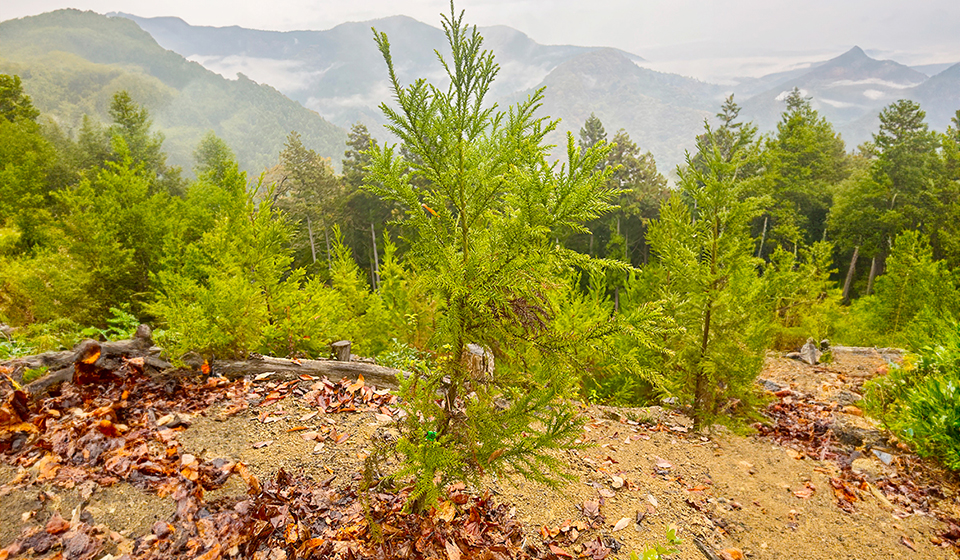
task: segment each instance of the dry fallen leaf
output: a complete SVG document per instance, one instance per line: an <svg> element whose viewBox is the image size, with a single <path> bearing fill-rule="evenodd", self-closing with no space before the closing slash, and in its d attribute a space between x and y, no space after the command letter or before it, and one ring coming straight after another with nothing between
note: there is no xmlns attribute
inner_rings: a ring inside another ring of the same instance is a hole
<svg viewBox="0 0 960 560"><path fill-rule="evenodd" d="M737 548L728 548L720 551L719 555L722 560L743 560L744 556L743 552Z"/></svg>
<svg viewBox="0 0 960 560"><path fill-rule="evenodd" d="M455 518L456 514L456 509L455 504L451 501L443 501L439 506L436 511L437 517L449 523Z"/></svg>
<svg viewBox="0 0 960 560"><path fill-rule="evenodd" d="M445 541L445 547L449 560L460 560L462 554L459 548L456 544L449 540Z"/></svg>
<svg viewBox="0 0 960 560"><path fill-rule="evenodd" d="M614 525L613 530L615 532L619 531L627 527L630 523L630 519L626 517L622 518Z"/></svg>
<svg viewBox="0 0 960 560"><path fill-rule="evenodd" d="M253 443L252 446L254 449L258 449L266 447L270 445L275 441L273 440L264 440L266 441L261 441Z"/></svg>

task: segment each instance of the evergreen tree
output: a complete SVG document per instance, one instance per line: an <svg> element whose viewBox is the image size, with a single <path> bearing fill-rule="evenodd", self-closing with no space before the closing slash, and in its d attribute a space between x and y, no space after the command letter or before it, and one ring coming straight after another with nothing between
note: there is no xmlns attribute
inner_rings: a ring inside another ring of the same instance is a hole
<svg viewBox="0 0 960 560"><path fill-rule="evenodd" d="M383 250L383 237L389 225L397 216L396 205L360 187L364 182L371 159L370 153L377 145L376 139L372 138L364 124L357 123L351 129L347 143L348 148L342 161L344 182L346 183L346 201L343 214L344 226L343 230L346 243L352 248L358 265L368 270L372 285L378 285L379 265L377 261Z"/></svg>
<svg viewBox="0 0 960 560"><path fill-rule="evenodd" d="M370 165L371 158L369 153L377 144L377 140L371 137L366 126L359 122L352 125L347 141L347 149L342 160L342 165L344 180L349 187L358 188L362 185L366 173L365 168Z"/></svg>
<svg viewBox="0 0 960 560"><path fill-rule="evenodd" d="M299 133L290 132L280 158L283 174L276 196L279 208L287 212L298 224L298 253L302 254L306 251L309 258L299 257L295 260L300 265L316 263L318 252L324 261L329 262L331 258L328 227L334 222L339 209L341 186L329 162L315 151L304 146ZM325 251L321 253L317 248L322 233Z"/></svg>
<svg viewBox="0 0 960 560"><path fill-rule="evenodd" d="M592 112L590 116L586 119L584 127L580 129L579 136L579 147L583 150L593 147L602 142L607 142L607 134L599 118Z"/></svg>
<svg viewBox="0 0 960 560"><path fill-rule="evenodd" d="M773 239L795 248L798 243L809 245L824 238L827 213L831 205L832 187L846 177L846 157L844 144L829 122L816 111L798 89L794 88L785 100L786 108L774 134L767 140L764 160L771 197L771 205L767 212L774 218L771 227Z"/></svg>
<svg viewBox="0 0 960 560"><path fill-rule="evenodd" d="M41 113L33 107L30 97L24 93L20 76L14 75L0 74L0 117L4 118L11 123L29 121L35 122Z"/></svg>
<svg viewBox="0 0 960 560"><path fill-rule="evenodd" d="M749 234L749 225L758 208L758 201L746 195L744 183L736 178L736 163L728 161L721 144L708 125L697 143L699 166L688 153L688 166L681 171L680 191L663 204L659 218L651 223L648 238L662 268L666 281L660 285L660 294L665 303L667 314L673 317L683 329L666 343L675 353L670 365L677 393L692 403L695 429L700 429L722 412L748 413L757 400L753 398L753 383L761 368L768 335L770 315L761 297L762 284L757 275L759 260L753 257L753 241Z"/></svg>
<svg viewBox="0 0 960 560"><path fill-rule="evenodd" d="M698 144L703 143L711 152L715 146L724 162L738 164L729 170L742 179L755 173L761 165L757 160L756 140L757 128L751 123L745 123L738 120L741 109L731 93L721 106L721 112L715 115L721 124L708 134L702 134L697 138ZM705 169L709 167L704 159L705 152L698 150L692 160L692 165Z"/></svg>
<svg viewBox="0 0 960 560"><path fill-rule="evenodd" d="M404 88L399 84L386 34L376 33L376 40L386 63L397 109L382 104L391 131L416 158L406 160L394 146L374 147L369 184L381 195L402 204L412 243L408 258L426 288L442 302L430 344L440 367L400 382L408 417L398 448L407 461L398 476L415 475L412 508L427 507L450 478L475 479L481 472L502 473L507 466L522 475L545 481L553 480L557 460L543 450L571 445L579 430L570 409L559 398L576 378L574 364L556 354L583 341L556 331L549 299L550 277L574 263L590 268L589 259L558 247L550 233L561 228L582 229L583 223L609 211L616 193L605 184L609 171L598 171L609 149L603 143L581 152L570 134L567 143L568 163L559 171L549 163L543 137L557 125L534 115L542 100L542 90L506 112L484 102L498 69L492 54L482 49L482 37L452 12L442 19L452 58L440 58L450 80L448 87L436 87L421 79ZM496 367L492 372L471 370L467 350L470 343L496 351ZM593 338L614 328L605 321L590 331Z"/></svg>
<svg viewBox="0 0 960 560"><path fill-rule="evenodd" d="M127 147L131 160L142 166L151 177L154 189L159 189L171 194L178 195L182 194L184 185L180 177L181 170L177 167L166 166L166 154L162 151L163 134L159 132L151 133L152 121L146 108L136 103L125 90L114 94L109 113L113 122L110 128L112 138L121 137ZM116 158L122 158L121 154L116 154Z"/></svg>

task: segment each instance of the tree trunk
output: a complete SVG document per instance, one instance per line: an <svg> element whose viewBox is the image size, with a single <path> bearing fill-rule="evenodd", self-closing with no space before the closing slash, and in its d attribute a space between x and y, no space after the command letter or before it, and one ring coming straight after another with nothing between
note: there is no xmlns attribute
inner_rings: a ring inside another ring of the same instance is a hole
<svg viewBox="0 0 960 560"><path fill-rule="evenodd" d="M334 359L340 362L351 362L351 341L347 340L341 340L331 344L332 353L334 357Z"/></svg>
<svg viewBox="0 0 960 560"><path fill-rule="evenodd" d="M845 281L842 294L842 298L845 303L849 303L850 293L853 277L855 273L856 264L859 252L859 246L856 246L853 253L847 275Z"/></svg>
<svg viewBox="0 0 960 560"><path fill-rule="evenodd" d="M590 235L589 255L593 258L593 254L594 236L592 232Z"/></svg>
<svg viewBox="0 0 960 560"><path fill-rule="evenodd" d="M326 246L326 250L328 266L328 270L332 270L331 253L331 249L328 231L325 222L325 218L322 223L324 229L324 233Z"/></svg>
<svg viewBox="0 0 960 560"><path fill-rule="evenodd" d="M373 270L375 278L375 281L373 286L374 290L378 289L380 280L379 273L379 262L376 236L374 224L375 223L371 222L371 230L373 245Z"/></svg>
<svg viewBox="0 0 960 560"><path fill-rule="evenodd" d="M315 263L316 261L316 252L315 245L314 236L312 228L312 223L309 215L307 215L308 232L311 250L312 258L312 262Z"/></svg>
<svg viewBox="0 0 960 560"><path fill-rule="evenodd" d="M768 216L764 216L764 221L761 238L759 246L757 253L757 258L761 257L765 241L765 237L767 232L768 220Z"/></svg>
<svg viewBox="0 0 960 560"><path fill-rule="evenodd" d="M707 404L707 375L704 369L703 364L707 353L712 313L712 303L708 303L704 318L704 324L701 343L700 360L696 377L694 401L693 406L694 427L693 428L695 432L699 431L703 426L705 412Z"/></svg>
<svg viewBox="0 0 960 560"><path fill-rule="evenodd" d="M870 274L869 272L868 282L865 295L869 295L872 293L872 289L875 278L878 271L878 260L877 256L873 256L871 263Z"/></svg>

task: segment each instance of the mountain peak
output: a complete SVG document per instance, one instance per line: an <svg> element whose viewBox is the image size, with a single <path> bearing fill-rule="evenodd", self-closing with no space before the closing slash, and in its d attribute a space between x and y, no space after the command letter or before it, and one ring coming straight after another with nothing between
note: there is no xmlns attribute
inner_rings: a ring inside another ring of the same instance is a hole
<svg viewBox="0 0 960 560"><path fill-rule="evenodd" d="M842 55L836 58L839 60L850 61L870 59L870 57L858 46L854 46L849 50Z"/></svg>

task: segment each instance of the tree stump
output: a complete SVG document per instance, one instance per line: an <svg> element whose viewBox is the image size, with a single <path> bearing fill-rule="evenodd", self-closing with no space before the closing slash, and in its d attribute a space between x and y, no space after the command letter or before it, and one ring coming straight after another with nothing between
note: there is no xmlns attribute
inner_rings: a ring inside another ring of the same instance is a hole
<svg viewBox="0 0 960 560"><path fill-rule="evenodd" d="M351 341L347 340L342 340L332 343L332 352L335 360L343 362L351 362Z"/></svg>

